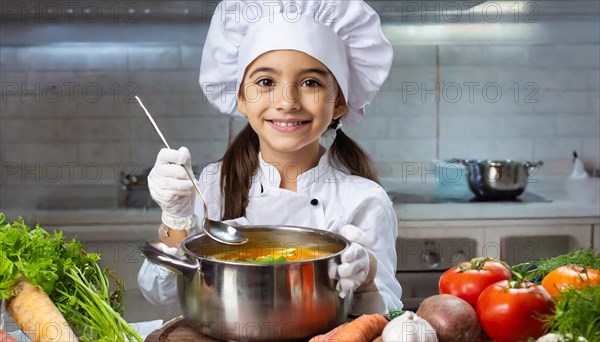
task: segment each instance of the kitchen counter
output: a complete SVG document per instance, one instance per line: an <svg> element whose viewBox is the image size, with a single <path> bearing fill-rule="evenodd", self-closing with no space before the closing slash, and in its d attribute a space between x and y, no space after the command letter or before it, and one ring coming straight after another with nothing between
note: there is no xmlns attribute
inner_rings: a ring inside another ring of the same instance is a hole
<svg viewBox="0 0 600 342"><path fill-rule="evenodd" d="M569 236L568 249L591 245L600 250L600 178L573 180L563 176L547 176L527 185L527 194L535 194L534 198L545 200L541 202L467 202L472 195L466 183L449 184L391 177L382 179L382 183L394 198L394 205L399 221L399 238L406 239L469 238L478 243L477 255L499 256L503 237L524 235L535 236ZM171 308L154 307L145 301L137 288L136 276L143 259L138 250L139 243L156 237L161 214L159 208L121 208L108 206L95 209L66 210L48 209L2 209L8 219L13 220L22 214L29 224L39 223L46 229L61 229L67 237L76 236L94 250L103 253L102 266L112 268L126 284L128 308L124 314L129 321L139 321L170 318L180 314ZM468 198L459 203L424 203L423 199L437 198ZM406 275L402 275L407 297L410 290L410 285Z"/></svg>
<svg viewBox="0 0 600 342"><path fill-rule="evenodd" d="M120 241L143 240L154 238L161 220L161 213L159 208L145 209L139 208L100 208L98 209L65 210L37 209L9 209L3 211L7 218L12 220L22 216L28 224L38 223L46 229L61 229L67 236L85 236L86 240L93 241Z"/></svg>
<svg viewBox="0 0 600 342"><path fill-rule="evenodd" d="M423 220L523 219L528 218L600 218L600 178L570 179L566 176L547 176L527 184L523 198L532 197L542 201L529 202L525 201L472 202L466 201L462 202L432 203L410 203L410 198L414 196L453 198L468 198L472 196L465 181L454 184L448 184L433 181L425 182L418 180L391 178L382 179L383 186L395 196L394 205L398 219L402 221ZM402 199L403 196L409 200Z"/></svg>
<svg viewBox="0 0 600 342"><path fill-rule="evenodd" d="M527 184L526 191L523 197L529 196L546 201L534 202L512 202L508 201L488 202L451 201L457 198L468 198L473 197L465 181L449 184L437 182L431 177L424 182L419 179L402 179L398 177L382 178L382 185L390 192L399 221L428 220L518 219L527 218L559 218L563 217L574 218L600 218L600 178L570 179L566 176L546 176ZM69 231L78 232L83 229L82 224L100 229L105 233L117 232L115 226L129 225L131 234L139 234L145 231L155 231L160 219L160 212L158 208L143 209L134 208L103 207L96 209L65 210L43 209L7 209L3 211L10 220L22 215L28 223L38 222L47 227L60 227ZM425 203L428 198L449 198L450 202L440 203Z"/></svg>

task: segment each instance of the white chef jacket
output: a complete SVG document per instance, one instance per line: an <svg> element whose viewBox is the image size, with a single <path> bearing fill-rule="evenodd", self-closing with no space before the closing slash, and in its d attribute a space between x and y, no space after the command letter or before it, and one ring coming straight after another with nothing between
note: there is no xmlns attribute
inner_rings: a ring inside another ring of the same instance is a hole
<svg viewBox="0 0 600 342"><path fill-rule="evenodd" d="M377 259L377 268L375 283L382 297L384 303L389 310L397 310L403 307L401 300L402 288L395 277L396 261L395 243L397 236L397 222L392 203L384 189L376 183L363 177L349 175L333 167L326 152L321 158L318 165L297 177L297 192L280 188L280 175L275 166L266 163L259 152L259 167L253 179L249 193L249 202L245 216L235 220L242 223L254 225L289 225L316 228L338 233L344 225L351 224L359 228L375 240L370 249ZM138 274L138 284L144 296L148 301L157 305L171 305L177 302L176 275L164 267L145 261ZM222 218L223 206L220 188L220 163L213 163L204 168L199 178L200 188L206 200L210 219L218 221ZM195 199L195 213L200 220L205 216L201 200ZM295 166L289 165L290 174L297 174Z"/></svg>

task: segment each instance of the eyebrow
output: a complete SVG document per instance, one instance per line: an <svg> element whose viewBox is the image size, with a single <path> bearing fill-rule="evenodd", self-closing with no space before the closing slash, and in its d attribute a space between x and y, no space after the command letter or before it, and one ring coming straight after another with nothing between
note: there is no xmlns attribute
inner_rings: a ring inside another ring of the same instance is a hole
<svg viewBox="0 0 600 342"><path fill-rule="evenodd" d="M300 75L305 74L311 73L315 73L325 77L330 75L330 72L326 70L319 68L310 68L306 69L301 69L298 74ZM279 71L273 68L269 67L259 67L251 72L248 77L251 78L256 74L260 72L264 72L273 73L278 75L282 74Z"/></svg>

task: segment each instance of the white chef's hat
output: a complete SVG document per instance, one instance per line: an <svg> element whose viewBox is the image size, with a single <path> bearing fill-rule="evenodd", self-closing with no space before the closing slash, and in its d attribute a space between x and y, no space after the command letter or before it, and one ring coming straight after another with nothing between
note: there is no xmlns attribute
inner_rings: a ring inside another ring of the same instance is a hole
<svg viewBox="0 0 600 342"><path fill-rule="evenodd" d="M295 50L303 52L318 60L330 70L336 79L348 104L349 112L343 119L348 122L356 122L364 116L364 107L371 102L388 75L392 61L392 47L381 31L379 15L363 0L313 1L280 0L276 1L222 1L213 16L204 47L199 80L204 93L208 100L223 113L242 116L237 107L237 96L246 68L255 59L266 52L276 50Z"/></svg>

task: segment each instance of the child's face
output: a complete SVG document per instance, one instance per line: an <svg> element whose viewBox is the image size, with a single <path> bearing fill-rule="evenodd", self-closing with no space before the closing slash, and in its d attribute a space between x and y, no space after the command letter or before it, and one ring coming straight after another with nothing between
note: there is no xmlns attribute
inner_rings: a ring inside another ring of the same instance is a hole
<svg viewBox="0 0 600 342"><path fill-rule="evenodd" d="M342 96L338 96L339 91L334 77L324 65L312 57L302 52L291 50L279 50L265 53L253 61L246 70L238 99L238 109L248 117L249 123L259 137L261 152L266 153L292 153L314 148L318 151L319 139L331 123L332 119L337 119L346 113L347 107Z"/></svg>

